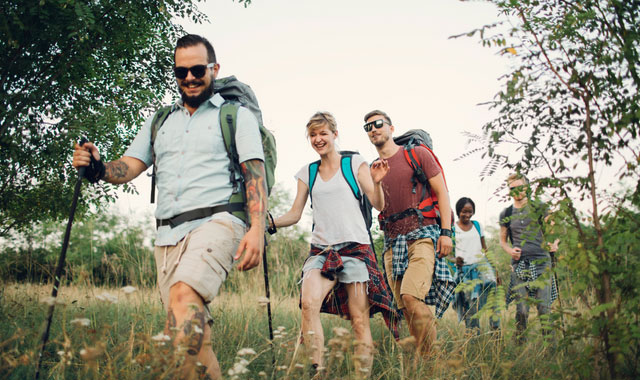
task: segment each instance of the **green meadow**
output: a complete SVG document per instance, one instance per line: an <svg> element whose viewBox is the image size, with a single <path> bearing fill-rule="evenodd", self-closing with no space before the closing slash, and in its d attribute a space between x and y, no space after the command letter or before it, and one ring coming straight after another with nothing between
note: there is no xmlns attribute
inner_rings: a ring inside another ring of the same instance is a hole
<svg viewBox="0 0 640 380"><path fill-rule="evenodd" d="M128 233L141 233L133 227L112 236L119 244L107 240L95 243L104 254L92 261L78 251L82 244L71 244L66 283L61 287L55 308L50 339L44 354L41 378L62 379L171 379L177 376L177 366L183 356L163 335L165 314L153 281L155 270L150 249L128 245ZM298 274L308 249L302 235L294 231L271 240L268 253L271 285L274 339L270 342L266 307L262 301L265 293L262 267L246 272L233 271L211 308L214 319L212 345L217 354L225 377L241 379L311 379L311 373L308 360L298 339L300 325ZM406 323L402 323L400 342L394 340L379 314L374 317L371 325L376 347L374 363L369 379L439 379L462 378L479 379L580 378L580 374L571 370L571 363L589 343L588 339L569 347L559 344L561 330L556 331L553 338L545 340L539 332L540 323L532 307L527 341L521 344L514 338L513 305L501 313L502 327L499 333L490 332L487 315L481 314L481 331L479 335L466 330L451 307L438 323L438 341L431 357L416 358ZM3 282L0 302L0 379L32 379L52 286L42 281L14 281ZM325 378L345 379L358 378L353 368L353 341L349 322L337 316L322 314L326 342ZM3 262L3 278L11 278L10 269L17 273L16 262ZM76 236L81 238L85 227L95 222L78 223ZM507 276L505 263L496 263L503 276ZM104 266L104 261L119 262L118 266ZM26 278L47 278L32 274Z"/></svg>

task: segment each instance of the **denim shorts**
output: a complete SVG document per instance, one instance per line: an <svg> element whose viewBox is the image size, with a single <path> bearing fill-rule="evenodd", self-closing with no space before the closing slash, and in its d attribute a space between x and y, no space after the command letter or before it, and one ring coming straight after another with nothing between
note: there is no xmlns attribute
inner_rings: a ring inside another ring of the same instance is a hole
<svg viewBox="0 0 640 380"><path fill-rule="evenodd" d="M337 281L341 283L346 283L365 282L369 281L369 274L365 263L358 259L347 256L342 256L343 265L343 269L337 273ZM321 254L323 255L310 256L305 262L303 266L303 280L311 269L322 269L328 254ZM340 250L342 244L338 245L334 245L334 249Z"/></svg>

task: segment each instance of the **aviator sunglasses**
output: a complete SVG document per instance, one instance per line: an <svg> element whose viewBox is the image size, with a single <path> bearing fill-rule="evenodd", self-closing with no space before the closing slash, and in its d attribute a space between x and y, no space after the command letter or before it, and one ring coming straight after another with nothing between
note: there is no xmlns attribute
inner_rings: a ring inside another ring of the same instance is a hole
<svg viewBox="0 0 640 380"><path fill-rule="evenodd" d="M215 63L210 63L206 65L195 65L189 68L185 67L174 67L174 74L177 79L185 79L190 71L194 77L198 79L203 77L206 73L206 69L214 67Z"/></svg>
<svg viewBox="0 0 640 380"><path fill-rule="evenodd" d="M374 126L375 126L376 129L382 128L382 126L387 122L382 119L378 119L367 123L363 126L365 131L367 132L371 131Z"/></svg>

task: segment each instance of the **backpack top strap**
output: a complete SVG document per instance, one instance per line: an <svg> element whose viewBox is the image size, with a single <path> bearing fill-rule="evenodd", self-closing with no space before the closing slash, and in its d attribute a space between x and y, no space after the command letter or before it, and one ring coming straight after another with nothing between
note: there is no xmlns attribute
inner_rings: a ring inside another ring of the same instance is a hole
<svg viewBox="0 0 640 380"><path fill-rule="evenodd" d="M471 221L473 225L477 231L481 238L483 236L480 225L478 221L473 220Z"/></svg>
<svg viewBox="0 0 640 380"><path fill-rule="evenodd" d="M357 200L360 200L362 196L358 185L352 169L352 155L342 155L341 160L341 171L345 179Z"/></svg>

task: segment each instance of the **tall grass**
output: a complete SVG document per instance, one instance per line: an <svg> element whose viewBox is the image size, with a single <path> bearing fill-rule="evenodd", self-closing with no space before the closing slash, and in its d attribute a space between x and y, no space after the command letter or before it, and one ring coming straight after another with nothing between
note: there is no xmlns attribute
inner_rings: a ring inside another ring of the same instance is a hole
<svg viewBox="0 0 640 380"><path fill-rule="evenodd" d="M168 342L154 340L163 329L165 316L155 288L142 288L130 294L116 288L103 288L82 284L61 288L50 340L44 358L44 374L56 379L169 379L177 375L176 366L181 357ZM393 340L381 318L377 315L372 322L372 331L376 345L376 354L371 374L372 379L470 378L475 379L504 378L578 378L566 370L566 363L580 353L581 347L560 350L550 341L543 340L534 324L526 344L518 344L511 334L514 330L512 313L504 313L502 334L490 334L486 318L482 318L483 333L478 336L467 331L450 309L438 325L438 346L433 355L415 363L411 344L398 344ZM262 293L262 272L256 270L246 273L235 272L228 281L234 292L223 291L211 306L214 321L212 342L225 374L232 368L245 368L249 372L240 374L235 378L310 379L309 363L298 343L300 316L297 297L275 291L272 299L273 317L276 334L272 347L269 341L266 312L257 299ZM41 301L49 295L50 287L45 285L5 283L1 295L0 316L0 378L23 379L32 377L46 306ZM327 345L327 372L330 378L345 379L354 378L352 353L353 337L342 330L349 331L349 322L334 316L322 315ZM244 365L238 353L242 348L250 348L256 353L243 356L250 364ZM409 335L403 323L402 337ZM81 325L86 318L89 326ZM245 279L245 286L238 286Z"/></svg>
<svg viewBox="0 0 640 380"><path fill-rule="evenodd" d="M177 366L183 356L175 351L172 343L162 340L165 316L155 285L155 267L150 249L141 243L139 231L125 228L117 231L107 240L92 243L93 228L88 224L83 230L86 246L75 245L76 259L72 261L60 292L49 343L44 356L43 378L62 379L171 379L177 376ZM246 272L233 271L210 308L214 319L212 343L226 377L242 379L311 379L308 359L299 343L300 313L298 306L300 271L309 247L303 234L279 234L271 240L267 250L275 340L269 341L268 322L265 308L258 301L265 293L262 267ZM468 332L451 308L438 323L438 343L432 354L425 358L415 358L410 338L395 342L379 314L371 322L376 353L370 379L444 379L459 378L482 379L581 378L581 374L571 370L572 363L594 344L586 338L569 346L557 344L561 333L559 316L563 315L556 301L553 314L558 328L555 337L544 339L539 332L539 323L532 308L528 338L523 344L514 338L514 307L502 312L500 333L490 333L487 313L481 313L481 333ZM45 276L35 280L44 283L16 282L7 268L0 268L0 273L5 275L0 292L0 379L27 379L33 377L46 310L45 302L51 291ZM353 341L349 322L333 315L322 315L326 346L326 378L345 379L358 378L354 372ZM491 258L504 281L508 282L509 266L505 255L500 254L497 243L489 239ZM581 302L563 299L563 309L575 313L585 312ZM96 252L109 253L104 262L106 277L97 276ZM0 257L3 263L19 263L19 256ZM121 287L126 284L137 287L136 291L127 294ZM405 338L410 335L403 321L400 337ZM571 281L561 281L563 287L571 286ZM498 302L490 299L488 305Z"/></svg>

